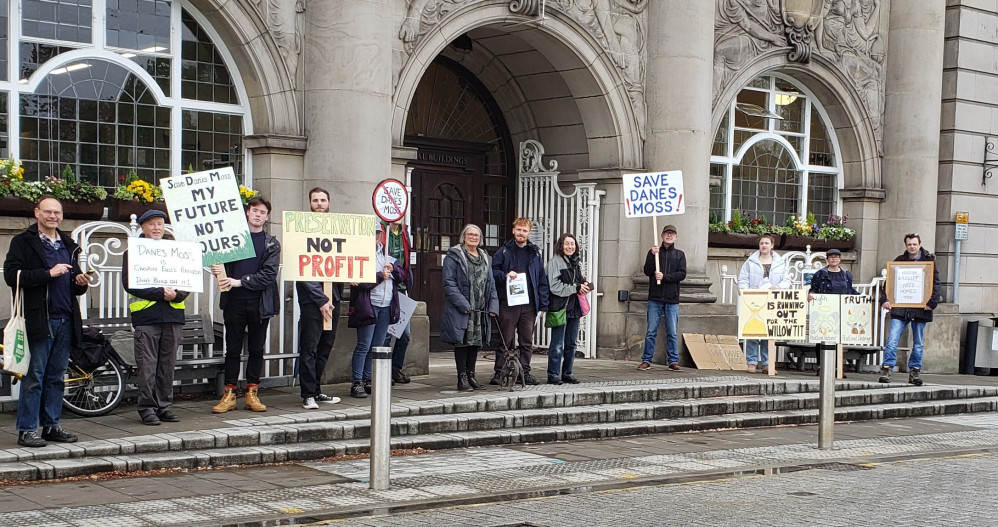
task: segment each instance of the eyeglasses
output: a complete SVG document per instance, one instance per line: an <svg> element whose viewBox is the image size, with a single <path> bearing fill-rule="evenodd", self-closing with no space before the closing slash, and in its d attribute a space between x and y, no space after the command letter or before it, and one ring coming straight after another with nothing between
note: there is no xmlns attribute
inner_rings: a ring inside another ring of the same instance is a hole
<svg viewBox="0 0 998 527"><path fill-rule="evenodd" d="M466 239L467 238L478 238L482 237L480 235L476 233L469 232L465 234Z"/></svg>

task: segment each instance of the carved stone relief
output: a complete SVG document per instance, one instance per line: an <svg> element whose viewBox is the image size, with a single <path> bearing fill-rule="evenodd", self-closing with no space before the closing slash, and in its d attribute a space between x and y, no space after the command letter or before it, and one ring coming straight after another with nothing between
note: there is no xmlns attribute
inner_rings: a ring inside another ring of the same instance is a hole
<svg viewBox="0 0 998 527"><path fill-rule="evenodd" d="M645 135L646 107L644 94L647 17L644 13L650 0L545 0L544 7L546 11L556 9L566 14L589 32L600 44L620 73L632 104L642 139ZM411 54L421 39L451 12L465 5L486 0L411 0L399 32L406 53ZM528 16L539 16L542 0L502 0L508 2L508 7L512 13Z"/></svg>
<svg viewBox="0 0 998 527"><path fill-rule="evenodd" d="M287 67L293 85L297 85L299 61L303 43L304 33L304 16L306 8L306 0L250 0L250 3L264 22L276 44Z"/></svg>
<svg viewBox="0 0 998 527"><path fill-rule="evenodd" d="M881 0L810 0L813 5L806 0L716 0L714 61L714 102L727 87L740 68L762 53L774 49L787 49L789 61L808 62L815 53L826 58L841 70L858 92L868 113L879 144L884 104L886 30L881 23Z"/></svg>

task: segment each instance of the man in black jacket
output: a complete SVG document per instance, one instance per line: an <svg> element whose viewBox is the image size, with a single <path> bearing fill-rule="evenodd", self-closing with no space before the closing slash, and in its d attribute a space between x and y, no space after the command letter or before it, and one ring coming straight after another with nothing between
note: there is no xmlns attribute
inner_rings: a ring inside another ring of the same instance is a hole
<svg viewBox="0 0 998 527"><path fill-rule="evenodd" d="M30 357L28 373L21 379L17 418L18 444L25 447L44 447L48 442L76 442L78 437L62 429L59 425L63 403L64 381L71 344L81 343L82 322L77 297L87 291L90 278L81 272L78 261L79 247L69 236L57 229L63 218L62 204L53 196L42 196L34 210L37 223L12 239L4 265L4 279L11 288L21 287L24 298L24 312ZM41 435L36 432L40 423L43 428Z"/></svg>
<svg viewBox="0 0 998 527"><path fill-rule="evenodd" d="M919 386L923 384L920 374L922 363L923 339L926 323L933 321L933 311L940 301L940 281L937 267L933 266L933 283L931 296L924 307L912 308L893 308L886 297L886 288L881 290L880 299L883 309L890 310L891 321L884 351L884 361L881 369L879 381L883 383L889 383L891 370L896 365L898 341L906 326L910 323L912 331L912 349L908 360L909 374L909 383ZM898 256L894 261L934 261L934 255L922 248L919 234L907 234L904 239L906 252Z"/></svg>
<svg viewBox="0 0 998 527"><path fill-rule="evenodd" d="M225 277L218 280L221 289L220 306L226 331L225 354L225 392L219 403L212 408L212 413L224 413L237 408L235 391L238 380L243 346L247 341L248 358L245 367L247 386L245 409L257 412L266 412L266 406L259 401L258 388L263 367L264 347L269 320L279 312L280 306L277 289L277 276L280 263L280 244L275 237L265 231L264 226L271 211L271 203L259 196L251 199L246 206L247 222L256 256L224 265ZM223 267L216 264L211 267L213 274L220 275Z"/></svg>
<svg viewBox="0 0 998 527"><path fill-rule="evenodd" d="M303 408L308 409L319 409L319 402L332 404L341 401L338 397L330 396L322 393L320 387L320 378L325 369L331 351L335 342L337 326L340 318L340 306L342 298L342 283L331 284L331 297L324 292L323 282L295 282L300 311L299 326L299 379ZM309 200L311 212L329 213L329 192L317 187L309 191ZM331 330L323 330L323 323L326 319L331 321Z"/></svg>
<svg viewBox="0 0 998 527"><path fill-rule="evenodd" d="M674 247L678 236L676 226L671 224L665 226L661 234L662 244L651 248L646 257L644 272L650 278L647 308L647 329L641 363L637 369L643 371L650 368L654 354L660 319L665 318L667 345L667 362L671 370L680 371L677 332L680 283L686 276L686 262L684 252ZM660 263L657 271L655 262L656 257Z"/></svg>
<svg viewBox="0 0 998 527"><path fill-rule="evenodd" d="M179 422L180 418L169 409L173 399L173 384L177 350L180 344L185 317L185 300L189 292L177 290L171 287L128 288L129 253L125 251L122 261L122 284L130 296L129 307L134 333L134 354L138 372L138 405L137 410L143 424L157 426L164 422ZM165 233L166 214L162 210L150 209L142 214L138 220L144 238L161 241Z"/></svg>

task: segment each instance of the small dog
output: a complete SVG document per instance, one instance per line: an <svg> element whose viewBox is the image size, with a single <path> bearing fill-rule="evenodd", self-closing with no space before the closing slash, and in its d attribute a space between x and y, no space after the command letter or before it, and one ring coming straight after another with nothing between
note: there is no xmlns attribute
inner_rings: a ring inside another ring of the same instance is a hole
<svg viewBox="0 0 998 527"><path fill-rule="evenodd" d="M500 389L507 389L512 392L518 384L522 388L526 387L522 366L519 361L519 352L517 348L506 349L506 358L500 373Z"/></svg>

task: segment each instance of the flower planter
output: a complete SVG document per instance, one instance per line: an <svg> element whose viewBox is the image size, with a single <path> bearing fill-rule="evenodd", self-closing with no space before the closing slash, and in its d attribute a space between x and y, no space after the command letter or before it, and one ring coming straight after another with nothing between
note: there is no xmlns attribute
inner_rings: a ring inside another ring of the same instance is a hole
<svg viewBox="0 0 998 527"><path fill-rule="evenodd" d="M104 207L103 202L79 202L65 199L62 203L64 218L68 219L89 220L98 220L102 218L104 213Z"/></svg>
<svg viewBox="0 0 998 527"><path fill-rule="evenodd" d="M7 216L20 217L34 217L34 212L35 204L26 199L14 196L5 196L0 198L0 214Z"/></svg>
<svg viewBox="0 0 998 527"><path fill-rule="evenodd" d="M810 237L783 234L778 249L785 250L795 250L804 251L809 244L812 252L826 251L833 248L843 251L851 250L854 246L855 238L848 240L822 240Z"/></svg>
<svg viewBox="0 0 998 527"><path fill-rule="evenodd" d="M833 248L842 251L848 251L853 249L855 240L855 237L849 240L815 240L812 244L812 251L826 251Z"/></svg>
<svg viewBox="0 0 998 527"><path fill-rule="evenodd" d="M165 203L159 202L147 203L131 200L112 199L110 205L108 212L108 220L115 221L130 222L133 214L138 218L146 211L152 209L157 209L166 212Z"/></svg>
<svg viewBox="0 0 998 527"><path fill-rule="evenodd" d="M748 248L757 249L760 237L758 234L729 233L719 232L708 233L708 245L711 247L734 248Z"/></svg>

